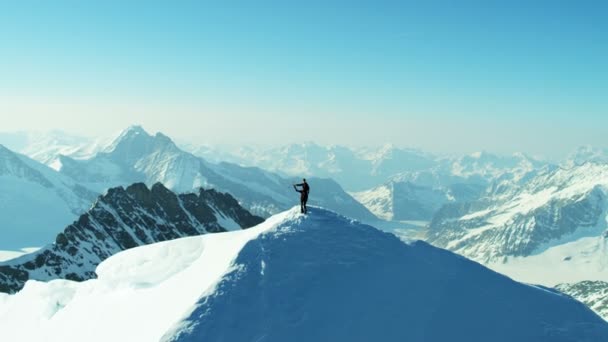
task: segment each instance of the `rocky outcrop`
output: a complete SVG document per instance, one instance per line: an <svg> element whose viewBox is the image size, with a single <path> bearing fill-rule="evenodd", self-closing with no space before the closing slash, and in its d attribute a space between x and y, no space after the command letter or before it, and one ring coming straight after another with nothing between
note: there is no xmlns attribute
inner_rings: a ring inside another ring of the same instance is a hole
<svg viewBox="0 0 608 342"><path fill-rule="evenodd" d="M105 195L99 197L91 209L57 235L55 242L35 253L26 255L0 264L0 291L12 293L20 290L28 279L33 279L46 281L60 278L80 281L97 277L93 271L99 263L117 252L139 246L184 237L250 227L262 222L262 218L253 215L241 207L231 195L201 188L198 192L178 195L172 192L160 183L155 184L150 189L144 183L136 183L126 188L120 187L110 189Z"/></svg>

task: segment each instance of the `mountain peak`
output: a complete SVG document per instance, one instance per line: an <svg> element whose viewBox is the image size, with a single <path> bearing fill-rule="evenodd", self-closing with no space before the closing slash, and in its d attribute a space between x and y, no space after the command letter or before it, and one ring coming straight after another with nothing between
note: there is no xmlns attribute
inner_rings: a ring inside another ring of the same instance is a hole
<svg viewBox="0 0 608 342"><path fill-rule="evenodd" d="M113 256L96 267L97 281L81 284L69 282L28 283L23 291L3 299L8 309L0 313L0 329L4 335L23 340L54 339L59 332L63 341L81 340L92 326L98 340L187 341L254 341L263 336L264 341L316 341L329 339L339 341L450 341L592 341L608 339L608 325L583 305L557 292L515 282L478 264L423 242L405 244L395 236L321 208L311 207L308 215L303 215L295 208L279 214L249 230L177 239L134 249ZM27 307L12 305L13 301L33 303ZM55 329L68 323L73 329ZM90 317L103 317L93 324ZM122 329L106 329L120 325Z"/></svg>
<svg viewBox="0 0 608 342"><path fill-rule="evenodd" d="M320 208L312 207L305 217L293 209L268 220L275 225L242 247L232 265L231 271L217 283L215 292L200 299L189 316L161 340L177 342L221 339L239 341L253 340L262 335L265 341L314 341L329 336L338 341L407 340L422 341L521 341L587 339L591 336L608 336L607 324L585 307L565 296L543 289L518 283L470 261L422 242L407 245L394 236ZM565 323L569 328L567 332L561 331ZM238 323L240 329L230 329Z"/></svg>
<svg viewBox="0 0 608 342"><path fill-rule="evenodd" d="M105 152L113 152L118 150L121 146L128 145L132 145L137 143L141 144L145 144L149 142L153 137L140 126L138 125L132 125L121 131L108 147Z"/></svg>
<svg viewBox="0 0 608 342"><path fill-rule="evenodd" d="M136 125L134 126L130 126L119 134L105 152L111 154L113 157L128 163L131 163L140 158L150 153L159 149L166 148L177 150L178 148L169 137L159 132L154 135L151 135L140 126Z"/></svg>
<svg viewBox="0 0 608 342"><path fill-rule="evenodd" d="M482 151L477 151L470 154L469 155L470 158L475 159L481 160L486 159L490 157L494 157L495 156L491 154L486 151Z"/></svg>
<svg viewBox="0 0 608 342"><path fill-rule="evenodd" d="M148 135L147 130L146 132L142 125L129 125L123 132L123 133L134 134L144 134Z"/></svg>
<svg viewBox="0 0 608 342"><path fill-rule="evenodd" d="M48 246L35 253L4 263L0 263L0 292L14 292L22 288L27 279L45 280L59 279L82 280L95 278L95 268L99 263L112 255L124 250L139 246L178 238L231 230L244 229L260 223L264 220L252 215L228 195L218 193L213 196L190 194L175 194L158 182L149 189L144 183L135 183L126 188L118 187L109 189L105 195L101 196L89 210L56 236L55 243Z"/></svg>

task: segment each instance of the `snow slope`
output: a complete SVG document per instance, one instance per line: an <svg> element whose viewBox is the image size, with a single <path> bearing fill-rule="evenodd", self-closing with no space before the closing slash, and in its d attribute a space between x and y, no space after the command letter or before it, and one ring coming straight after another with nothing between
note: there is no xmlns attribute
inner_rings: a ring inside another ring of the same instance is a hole
<svg viewBox="0 0 608 342"><path fill-rule="evenodd" d="M584 281L572 284L561 284L555 287L560 291L563 292L584 303L605 319L608 320L608 282L598 281Z"/></svg>
<svg viewBox="0 0 608 342"><path fill-rule="evenodd" d="M457 203L477 200L485 190L485 185L470 183L456 183L438 187L423 185L417 185L413 182L396 179L392 179L387 182L370 190L350 194L374 214L381 219L392 221L430 221L436 212L446 203Z"/></svg>
<svg viewBox="0 0 608 342"><path fill-rule="evenodd" d="M408 172L405 166L402 171L393 175L382 184L366 191L350 193L376 216L384 219L400 221L407 220L421 220L430 221L443 205L451 203L462 203L476 201L490 192L496 191L497 184L517 184L524 181L537 171L542 164L520 153L509 156L500 156L482 152L455 158L436 159L427 169L415 169ZM394 169L398 170L396 162Z"/></svg>
<svg viewBox="0 0 608 342"><path fill-rule="evenodd" d="M574 284L589 281L608 282L608 164L586 163L566 168L547 168L530 178L518 184L503 183L494 187L494 191L487 197L475 202L462 205L453 205L442 208L431 223L427 235L427 240L435 245L449 249L481 262L492 269L524 282L535 283L553 287L561 283ZM578 297L588 303L596 302L592 293L581 294L584 290L595 287L581 286L573 291ZM606 309L596 311L605 315Z"/></svg>
<svg viewBox="0 0 608 342"><path fill-rule="evenodd" d="M407 245L394 236L320 208L311 208L309 216L302 216L294 208L248 230L185 238L132 249L113 256L97 267L98 279L77 283L60 279L47 283L29 281L21 292L14 295L0 295L0 340L82 341L84 335L88 341L440 341L529 341L576 342L608 340L608 325L582 304L551 290L517 283L468 260L422 242Z"/></svg>
<svg viewBox="0 0 608 342"><path fill-rule="evenodd" d="M606 237L601 235L594 237L585 237L551 247L543 252L523 257L508 257L500 261L492 262L485 264L490 268L501 273L506 274L519 281L540 284L553 287L561 283L576 283L584 280L603 281L608 282L608 253Z"/></svg>
<svg viewBox="0 0 608 342"><path fill-rule="evenodd" d="M138 182L143 182L149 185L160 182L175 192L187 192L199 187L212 188L222 192L227 192L238 199L240 203L254 214L266 217L286 209L299 202L299 196L293 189L292 185L295 181L255 167L244 167L229 163L212 164L203 159L179 149L170 138L160 133L151 136L141 126L131 126L124 131L103 151L92 158L83 161L61 156L61 173L101 192L110 187ZM344 191L336 182L327 179L311 178L311 203L324 206L359 219L376 219L373 215Z"/></svg>
<svg viewBox="0 0 608 342"><path fill-rule="evenodd" d="M99 197L92 207L53 239L54 243L48 245L34 253L0 263L0 292L12 293L20 290L28 279L33 279L46 281L61 278L81 281L95 277L95 268L100 262L121 251L134 247L177 238L251 227L263 221L263 219L252 215L241 207L232 196L211 190L199 189L198 193L175 194L158 182L149 189L142 183L137 183L125 188L119 187L110 189L105 195Z"/></svg>
<svg viewBox="0 0 608 342"><path fill-rule="evenodd" d="M429 241L437 245L460 253L468 257L484 262L496 262L508 257L526 257L543 253L550 248L589 237L600 237L607 228L608 196L608 165L589 163L567 169L547 169L528 180L524 184L501 190L479 201L460 206L445 207L434 218L429 231ZM604 247L595 249L601 252Z"/></svg>
<svg viewBox="0 0 608 342"><path fill-rule="evenodd" d="M66 226L88 208L96 196L96 194L52 169L25 156L15 153L0 145L0 250L17 250L24 247L42 245L54 237L61 228Z"/></svg>
<svg viewBox="0 0 608 342"><path fill-rule="evenodd" d="M115 255L99 265L96 271L98 278L81 283L64 280L54 280L47 283L36 281L28 281L24 289L15 295L0 294L0 341L81 341L85 335L88 341L158 341L180 317L186 314L204 293L212 293L215 286L222 277L232 269L231 264L245 244L263 232L275 229L280 224L298 215L293 210L273 217L258 227L227 234L212 234L169 241L132 249Z"/></svg>
<svg viewBox="0 0 608 342"><path fill-rule="evenodd" d="M22 256L26 254L35 252L41 248L38 247L32 247L28 248L23 248L20 250L0 250L0 262L8 261L9 260Z"/></svg>

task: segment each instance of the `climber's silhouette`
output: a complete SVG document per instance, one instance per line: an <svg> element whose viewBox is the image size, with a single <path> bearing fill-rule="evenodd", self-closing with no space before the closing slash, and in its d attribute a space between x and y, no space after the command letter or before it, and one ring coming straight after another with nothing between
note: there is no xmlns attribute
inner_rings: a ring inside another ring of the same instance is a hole
<svg viewBox="0 0 608 342"><path fill-rule="evenodd" d="M303 179L303 183L298 184L294 184L294 189L301 194L300 198L301 204L301 213L307 214L307 209L306 205L308 198L310 188L308 184L305 179ZM302 190L298 189L298 186L302 187Z"/></svg>

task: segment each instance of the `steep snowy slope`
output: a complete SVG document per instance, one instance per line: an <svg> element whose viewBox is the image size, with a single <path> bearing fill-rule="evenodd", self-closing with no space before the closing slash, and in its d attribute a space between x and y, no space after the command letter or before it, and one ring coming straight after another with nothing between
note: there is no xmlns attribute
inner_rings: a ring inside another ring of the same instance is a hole
<svg viewBox="0 0 608 342"><path fill-rule="evenodd" d="M409 181L401 181L398 179L393 179L371 190L350 194L356 199L377 216L382 219L392 221L416 220L417 221L430 221L437 211L446 203L456 203L473 201L479 198L486 188L484 185L472 183L456 183L443 187L433 187L422 185L417 185Z"/></svg>
<svg viewBox="0 0 608 342"><path fill-rule="evenodd" d="M422 341L509 341L594 342L608 339L608 324L583 305L557 292L518 283L463 258L421 242L407 245L391 235L321 209L313 208L308 216L301 216L295 208L248 230L179 239L129 250L111 257L97 268L98 279L77 283L61 280L45 283L30 281L17 295L0 295L0 340L81 341L84 335L88 341Z"/></svg>
<svg viewBox="0 0 608 342"><path fill-rule="evenodd" d="M99 263L112 255L129 248L182 237L245 228L258 224L263 219L252 215L241 207L230 195L201 189L196 193L176 195L159 183L149 189L142 183L136 183L125 189L121 187L110 189L106 195L100 196L91 209L57 236L54 243L34 253L4 262L0 262L0 292L14 292L21 289L27 279L46 280L62 278L76 280L95 278L94 270Z"/></svg>
<svg viewBox="0 0 608 342"><path fill-rule="evenodd" d="M430 221L442 206L449 203L462 203L475 201L484 196L488 192L493 193L506 189L512 189L532 176L543 164L532 159L522 154L516 154L512 156L499 156L481 152L461 157L438 159L431 167L426 169L402 172L394 175L383 184L368 190L351 194L377 216L389 220L418 220Z"/></svg>
<svg viewBox="0 0 608 342"><path fill-rule="evenodd" d="M126 130L103 152L88 160L75 160L65 157L61 158L61 173L100 191L116 185L126 185L135 182L144 182L149 185L160 182L176 192L190 191L199 187L212 188L232 194L244 206L257 215L267 216L290 207L298 201L298 195L292 188L293 181L254 167L243 167L229 163L211 164L200 158L179 149L170 138L160 133L152 136L138 126L132 126ZM317 180L328 187L316 187L317 179L310 178L310 183L314 193L310 201L361 219L373 219L373 215L364 207L357 203L334 182L330 180Z"/></svg>
<svg viewBox="0 0 608 342"><path fill-rule="evenodd" d="M608 282L598 281L584 281L573 284L561 284L555 287L558 290L569 295L585 304L605 319L608 320Z"/></svg>
<svg viewBox="0 0 608 342"><path fill-rule="evenodd" d="M445 208L434 219L430 227L429 240L433 243L458 252L474 259L486 262L502 260L506 257L523 257L543 253L551 247L578 240L587 237L600 237L606 228L606 192L608 188L608 166L589 163L569 169L548 170L540 174L515 191L499 194L491 198L485 198L480 202L458 207Z"/></svg>
<svg viewBox="0 0 608 342"><path fill-rule="evenodd" d="M1 262L13 259L29 253L32 253L38 250L40 248L35 247L33 248L23 248L19 250L0 250L0 262Z"/></svg>
<svg viewBox="0 0 608 342"><path fill-rule="evenodd" d="M22 155L15 153L0 145L0 250L19 249L25 247L40 246L54 237L57 233L59 228L67 225L90 206L96 194L70 179L43 165Z"/></svg>

